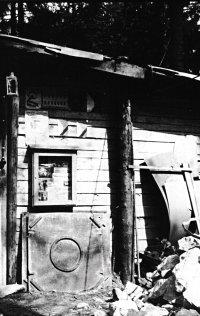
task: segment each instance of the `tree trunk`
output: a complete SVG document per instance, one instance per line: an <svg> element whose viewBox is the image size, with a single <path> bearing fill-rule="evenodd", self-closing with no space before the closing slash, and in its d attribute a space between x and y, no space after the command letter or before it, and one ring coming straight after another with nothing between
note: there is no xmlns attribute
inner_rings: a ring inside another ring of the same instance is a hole
<svg viewBox="0 0 200 316"><path fill-rule="evenodd" d="M11 1L11 35L15 36L16 34L16 9L15 7L16 3L15 1Z"/></svg>
<svg viewBox="0 0 200 316"><path fill-rule="evenodd" d="M130 112L131 110L130 101L125 101L121 106L120 137L119 146L120 168L120 223L119 228L121 231L119 232L120 236L120 254L121 278L124 285L129 281L132 281L133 269L133 230L134 217L133 210L133 205L132 178L132 171L128 169L128 165L132 163L132 132L131 117Z"/></svg>
<svg viewBox="0 0 200 316"><path fill-rule="evenodd" d="M7 283L12 284L16 283L17 256L16 253L16 218L17 196L17 159L18 155L17 146L18 121L19 107L19 96L8 96L7 113L7 143L8 141L7 150L7 211Z"/></svg>
<svg viewBox="0 0 200 316"><path fill-rule="evenodd" d="M169 55L169 67L176 70L181 71L185 71L184 64L184 58L183 37L183 1L177 1L171 0L169 1L170 21L170 34Z"/></svg>
<svg viewBox="0 0 200 316"><path fill-rule="evenodd" d="M24 2L20 1L18 3L18 35L21 37L23 37L24 25L24 14L23 3Z"/></svg>

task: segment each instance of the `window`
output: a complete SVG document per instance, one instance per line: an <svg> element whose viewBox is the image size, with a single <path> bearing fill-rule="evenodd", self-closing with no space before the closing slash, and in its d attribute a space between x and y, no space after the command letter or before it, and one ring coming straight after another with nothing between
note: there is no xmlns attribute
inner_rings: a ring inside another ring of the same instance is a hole
<svg viewBox="0 0 200 316"><path fill-rule="evenodd" d="M76 204L76 154L52 153L34 153L33 156L33 206L62 205L72 205Z"/></svg>

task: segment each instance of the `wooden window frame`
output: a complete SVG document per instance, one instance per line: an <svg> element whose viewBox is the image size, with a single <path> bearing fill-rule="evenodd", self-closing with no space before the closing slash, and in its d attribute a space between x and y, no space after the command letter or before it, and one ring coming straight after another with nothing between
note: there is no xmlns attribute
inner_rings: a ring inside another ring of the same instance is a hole
<svg viewBox="0 0 200 316"><path fill-rule="evenodd" d="M65 206L76 205L77 188L76 172L77 174L77 153L62 153L54 151L55 152L47 152L41 151L43 152L34 152L32 155L32 205L33 207L38 206L47 206L45 207L52 206ZM72 186L71 184L72 194L71 199L66 202L60 203L56 203L56 200L54 204L44 201L39 201L38 198L38 192L39 178L38 174L39 164L39 157L71 157L72 169L71 167Z"/></svg>

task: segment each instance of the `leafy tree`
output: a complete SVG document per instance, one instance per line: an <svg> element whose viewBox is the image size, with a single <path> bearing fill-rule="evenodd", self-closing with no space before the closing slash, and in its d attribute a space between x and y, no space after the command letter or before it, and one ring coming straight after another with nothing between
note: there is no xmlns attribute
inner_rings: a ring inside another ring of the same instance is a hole
<svg viewBox="0 0 200 316"><path fill-rule="evenodd" d="M24 3L25 19L25 24L21 35L18 28L18 35L33 39L93 52L101 53L116 58L127 58L133 63L144 66L149 64L183 70L189 70L198 73L200 68L199 60L200 48L199 18L200 10L200 5L198 1L177 1L167 0L165 1L104 2L48 2L30 2ZM0 1L0 30L4 33L10 33L10 2ZM172 24L179 22L179 26ZM179 28L179 33L175 32Z"/></svg>

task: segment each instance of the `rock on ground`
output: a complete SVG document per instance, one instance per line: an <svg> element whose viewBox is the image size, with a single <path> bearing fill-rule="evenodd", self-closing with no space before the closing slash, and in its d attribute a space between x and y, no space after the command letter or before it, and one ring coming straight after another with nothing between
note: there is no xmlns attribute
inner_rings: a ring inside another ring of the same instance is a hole
<svg viewBox="0 0 200 316"><path fill-rule="evenodd" d="M16 293L20 291L25 291L25 286L17 284L12 284L10 285L0 286L0 298L2 298L11 294Z"/></svg>
<svg viewBox="0 0 200 316"><path fill-rule="evenodd" d="M192 249L191 249L184 253L180 256L180 263L176 265L173 271L177 281L185 286L185 290L183 293L184 298L191 304L195 305L198 308L200 308L200 297L199 293L200 281L200 249L196 247Z"/></svg>

